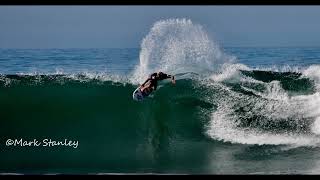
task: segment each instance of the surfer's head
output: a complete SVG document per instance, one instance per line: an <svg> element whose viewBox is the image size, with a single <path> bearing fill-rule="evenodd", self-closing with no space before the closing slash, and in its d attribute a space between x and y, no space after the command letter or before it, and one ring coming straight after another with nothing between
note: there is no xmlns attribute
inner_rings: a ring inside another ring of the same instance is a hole
<svg viewBox="0 0 320 180"><path fill-rule="evenodd" d="M163 72L159 72L158 71L157 76L161 76L165 74Z"/></svg>

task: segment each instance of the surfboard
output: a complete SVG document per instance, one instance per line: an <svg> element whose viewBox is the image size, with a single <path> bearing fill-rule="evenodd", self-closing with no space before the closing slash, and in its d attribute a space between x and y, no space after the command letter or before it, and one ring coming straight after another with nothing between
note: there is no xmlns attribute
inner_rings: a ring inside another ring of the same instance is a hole
<svg viewBox="0 0 320 180"><path fill-rule="evenodd" d="M138 87L133 93L133 100L140 101L144 100L144 99L146 96L145 97L139 89L141 87Z"/></svg>

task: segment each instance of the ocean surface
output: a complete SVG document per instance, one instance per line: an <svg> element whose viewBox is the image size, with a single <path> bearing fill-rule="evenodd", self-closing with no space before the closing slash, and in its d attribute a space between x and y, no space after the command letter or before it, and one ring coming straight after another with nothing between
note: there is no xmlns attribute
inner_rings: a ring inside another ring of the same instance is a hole
<svg viewBox="0 0 320 180"><path fill-rule="evenodd" d="M320 174L320 47L223 47L209 37L203 27L188 20L173 19L156 22L142 41L140 48L72 49L0 49L0 174L129 174L133 173L160 174ZM137 102L132 99L132 93L151 73L161 71L174 75L177 79L175 86L168 80L162 81L156 91L142 102ZM46 143L51 140L53 144Z"/></svg>

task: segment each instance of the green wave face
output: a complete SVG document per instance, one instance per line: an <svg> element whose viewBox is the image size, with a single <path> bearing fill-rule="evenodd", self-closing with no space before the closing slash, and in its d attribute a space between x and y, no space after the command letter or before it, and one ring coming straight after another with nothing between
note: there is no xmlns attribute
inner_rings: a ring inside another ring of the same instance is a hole
<svg viewBox="0 0 320 180"><path fill-rule="evenodd" d="M144 168L158 170L162 165L157 162L171 150L182 147L175 147L174 142L183 139L190 142L204 139L203 122L199 121L201 108L208 111L213 106L209 103L201 100L197 94L191 80L179 80L179 86L165 85L151 97L142 102L132 101L132 93L136 87L131 84L117 83L110 81L102 81L96 80L80 81L67 78L63 76L27 76L7 75L0 85L1 126L1 142L5 142L9 138L21 138L29 140L49 138L59 140L67 139L79 141L79 147L75 149L69 147L49 148L22 147L14 148L5 148L1 155L2 162L0 168L2 172L53 172L63 170L63 172L79 172L83 168L90 172L143 172Z"/></svg>

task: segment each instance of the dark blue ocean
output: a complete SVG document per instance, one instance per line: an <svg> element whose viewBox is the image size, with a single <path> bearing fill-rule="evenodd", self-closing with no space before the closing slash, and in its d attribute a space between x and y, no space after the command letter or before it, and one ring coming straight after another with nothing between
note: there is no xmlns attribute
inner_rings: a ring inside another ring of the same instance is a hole
<svg viewBox="0 0 320 180"><path fill-rule="evenodd" d="M85 49L78 49L0 49L0 73L5 74L28 73L33 74L37 73L41 74L64 73L83 73L87 72L98 73L124 74L132 72L139 63L139 56L140 48L127 48ZM290 68L301 68L319 64L320 56L320 47L224 47L224 51L237 57L237 62L252 68L273 68L278 69L287 67Z"/></svg>

